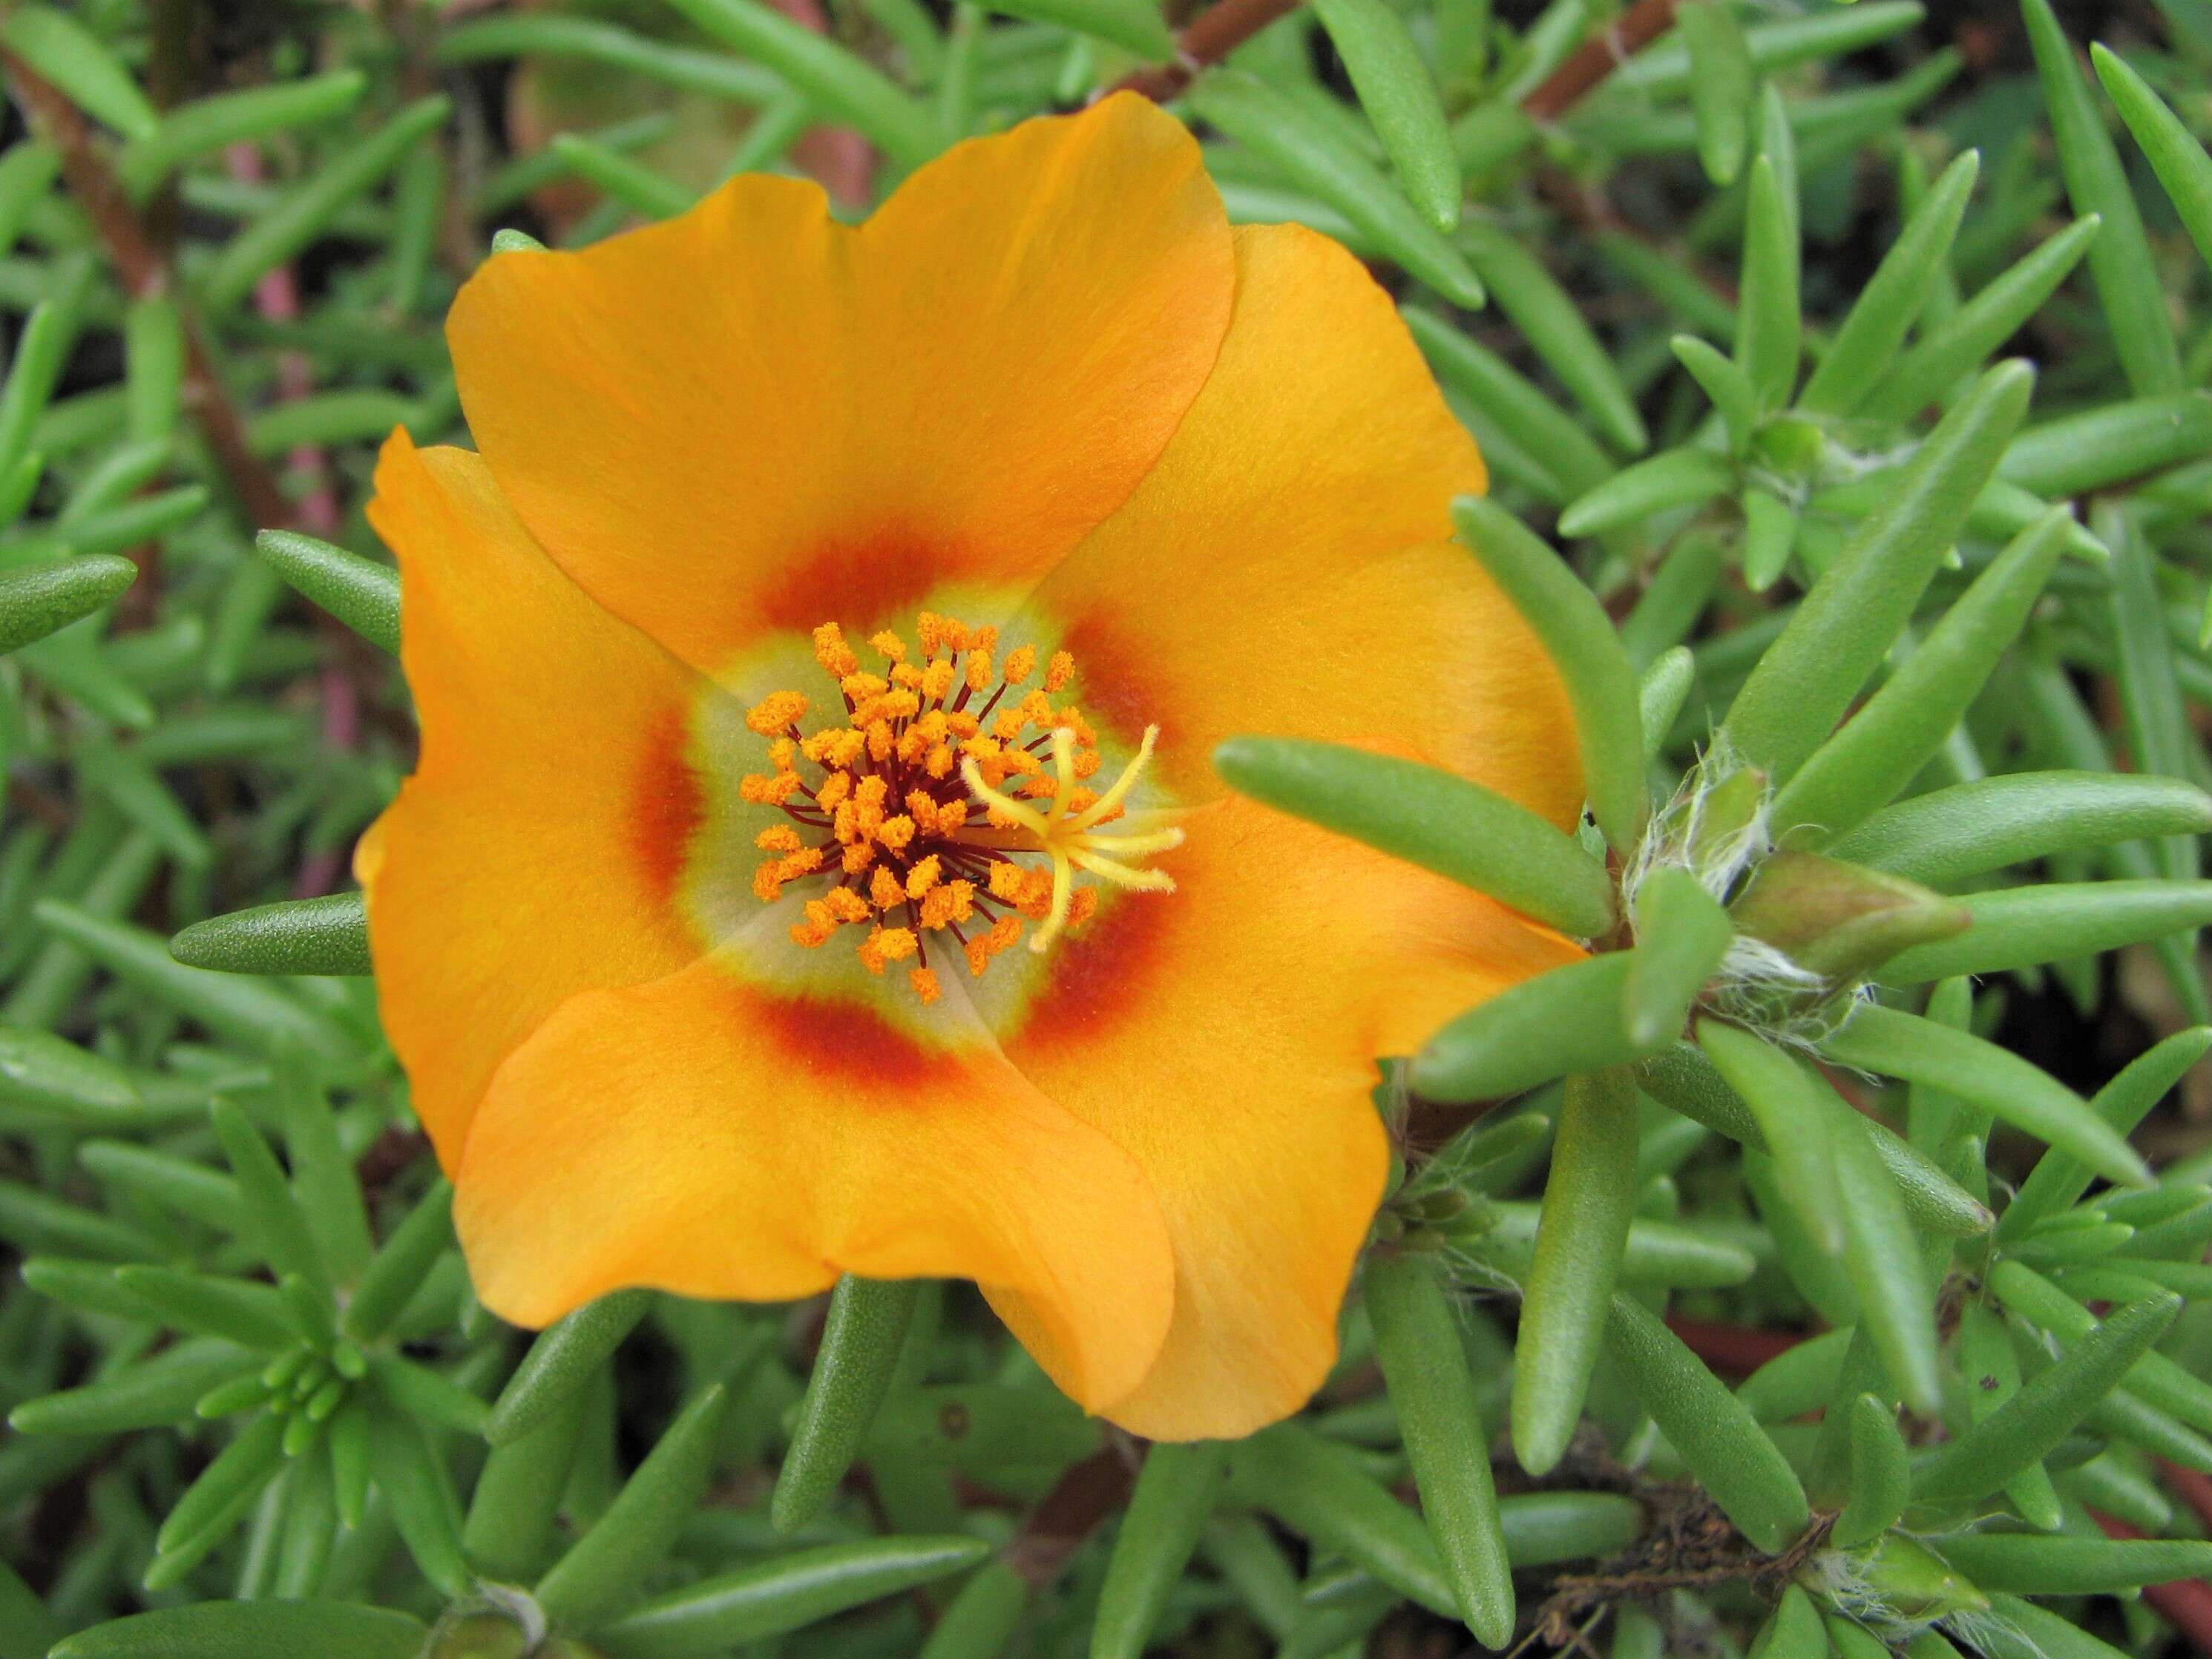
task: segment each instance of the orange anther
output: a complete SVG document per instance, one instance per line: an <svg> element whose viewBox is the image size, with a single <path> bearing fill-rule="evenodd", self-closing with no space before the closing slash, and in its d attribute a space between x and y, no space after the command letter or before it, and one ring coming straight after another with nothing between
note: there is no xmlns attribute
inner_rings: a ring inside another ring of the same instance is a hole
<svg viewBox="0 0 2212 1659"><path fill-rule="evenodd" d="M858 665L857 658L848 645L838 624L830 622L813 630L812 640L816 660L835 678L840 679L856 672Z"/></svg>
<svg viewBox="0 0 2212 1659"><path fill-rule="evenodd" d="M924 927L934 929L942 928L949 923L964 922L973 915L975 890L972 883L963 879L945 884L933 888L922 901L920 915Z"/></svg>
<svg viewBox="0 0 2212 1659"><path fill-rule="evenodd" d="M785 731L806 713L809 706L807 697L795 691L783 690L772 693L748 710L745 722L750 730L763 736L773 736Z"/></svg>
<svg viewBox="0 0 2212 1659"><path fill-rule="evenodd" d="M878 928L858 949L862 964L872 973L880 975L887 963L914 956L918 949L918 939L913 931L904 928Z"/></svg>
<svg viewBox="0 0 2212 1659"><path fill-rule="evenodd" d="M878 866L870 878L869 898L878 909L888 911L905 902L906 894L898 878L889 868Z"/></svg>
<svg viewBox="0 0 2212 1659"><path fill-rule="evenodd" d="M774 775L748 775L741 779L739 791L741 799L752 804L784 805L802 790L803 780L794 772L783 772Z"/></svg>

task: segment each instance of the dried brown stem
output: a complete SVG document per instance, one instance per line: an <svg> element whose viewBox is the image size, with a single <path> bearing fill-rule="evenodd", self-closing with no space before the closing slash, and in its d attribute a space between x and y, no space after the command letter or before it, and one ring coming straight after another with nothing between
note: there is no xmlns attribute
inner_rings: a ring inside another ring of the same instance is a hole
<svg viewBox="0 0 2212 1659"><path fill-rule="evenodd" d="M1550 1646L1570 1646L1576 1625L1594 1611L1626 1601L1653 1600L1675 1589L1702 1589L1741 1583L1762 1595L1778 1596L1808 1559L1825 1546L1834 1516L1819 1513L1803 1534L1778 1555L1766 1557L1753 1548L1707 1497L1691 1486L1644 1492L1644 1495L1653 1510L1651 1528L1631 1549L1587 1572L1559 1576L1551 1595L1536 1609L1532 1634Z"/></svg>
<svg viewBox="0 0 2212 1659"><path fill-rule="evenodd" d="M171 268L102 155L88 123L69 99L11 53L0 52L0 60L33 125L58 149L64 183L90 220L128 296L135 300L166 294L173 287ZM241 416L216 372L198 328L188 317L184 323L185 349L185 399L234 495L257 528L290 525L295 514L275 476L251 450Z"/></svg>

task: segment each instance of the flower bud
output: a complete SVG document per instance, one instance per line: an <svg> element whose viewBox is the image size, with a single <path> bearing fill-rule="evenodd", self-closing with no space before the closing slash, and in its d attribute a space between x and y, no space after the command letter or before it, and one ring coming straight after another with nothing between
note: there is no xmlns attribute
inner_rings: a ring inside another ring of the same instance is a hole
<svg viewBox="0 0 2212 1659"><path fill-rule="evenodd" d="M1839 984L1862 979L1905 949L1955 935L1971 924L1972 914L1958 901L1898 877L1815 854L1784 850L1766 859L1731 910L1739 932L1779 949L1801 968Z"/></svg>

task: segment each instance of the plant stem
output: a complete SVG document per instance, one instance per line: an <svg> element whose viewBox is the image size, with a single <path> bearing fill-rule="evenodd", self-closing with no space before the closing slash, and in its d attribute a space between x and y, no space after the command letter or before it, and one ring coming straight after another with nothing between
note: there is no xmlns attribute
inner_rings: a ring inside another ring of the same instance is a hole
<svg viewBox="0 0 2212 1659"><path fill-rule="evenodd" d="M1556 120L1608 76L1621 64L1667 30L1673 23L1677 0L1639 0L1616 22L1596 30L1522 102L1524 112L1539 121Z"/></svg>
<svg viewBox="0 0 2212 1659"><path fill-rule="evenodd" d="M1180 32L1175 61L1133 72L1111 90L1133 92L1163 102L1181 94L1200 72L1224 59L1235 48L1297 8L1300 0L1218 0ZM1616 22L1595 31L1553 73L1522 100L1522 110L1539 121L1556 120L1605 79L1620 64L1670 27L1678 0L1640 0Z"/></svg>
<svg viewBox="0 0 2212 1659"><path fill-rule="evenodd" d="M13 54L0 51L0 62L33 124L57 147L65 184L92 222L129 298L140 299L167 293L173 286L168 264L97 147L87 123L70 100ZM239 501L257 528L289 526L295 521L295 510L273 475L251 450L242 420L191 319L183 323L186 351L185 398Z"/></svg>

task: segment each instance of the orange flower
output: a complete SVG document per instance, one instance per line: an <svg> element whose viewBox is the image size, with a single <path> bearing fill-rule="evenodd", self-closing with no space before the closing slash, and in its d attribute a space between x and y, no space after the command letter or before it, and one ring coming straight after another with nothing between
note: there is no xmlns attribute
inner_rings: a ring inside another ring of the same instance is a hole
<svg viewBox="0 0 2212 1659"><path fill-rule="evenodd" d="M1456 769L1567 826L1582 798L1565 696L1534 640L1449 534L1447 502L1486 477L1381 289L1333 242L1295 227L1231 228L1182 125L1130 95L954 149L855 229L832 222L812 185L747 175L678 217L576 253L501 253L461 291L448 328L477 453L387 444L371 515L403 567L406 665L422 721L419 768L360 850L385 1019L457 1194L457 1221L483 1300L529 1326L624 1285L715 1297L795 1298L852 1273L971 1278L1061 1387L1091 1410L1157 1438L1237 1436L1297 1409L1332 1361L1337 1309L1385 1178L1373 1060L1575 948L1484 897L1226 793L1207 757L1240 731L1350 742Z"/></svg>

